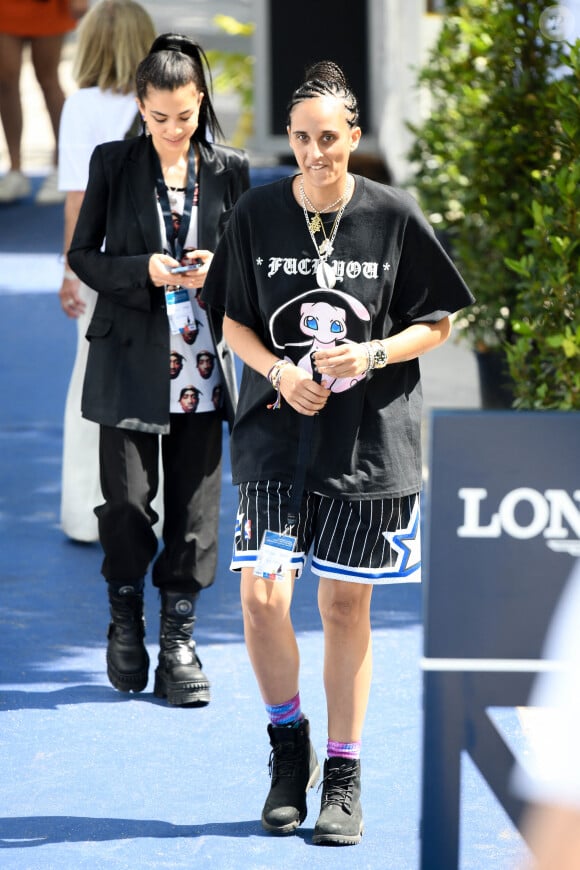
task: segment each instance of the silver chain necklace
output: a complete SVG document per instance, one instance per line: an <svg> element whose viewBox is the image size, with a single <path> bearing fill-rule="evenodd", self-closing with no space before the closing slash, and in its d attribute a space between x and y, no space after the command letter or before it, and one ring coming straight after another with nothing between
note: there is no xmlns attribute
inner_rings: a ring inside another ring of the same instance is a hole
<svg viewBox="0 0 580 870"><path fill-rule="evenodd" d="M347 203L343 202L334 220L330 236L328 238L318 211L310 220L306 206L307 197L305 193L302 178L299 185L302 207L308 231L317 252L320 261L316 271L316 277L318 284L321 288L333 289L336 283L336 273L333 267L328 265L327 260L334 250L333 244L337 234L339 225ZM321 229L325 237L320 245L318 245L314 233ZM348 186L348 178L345 190L341 197L334 203L329 208L346 199Z"/></svg>
<svg viewBox="0 0 580 870"><path fill-rule="evenodd" d="M324 212L329 212L343 200L345 196L346 190L332 203L322 208L317 209L307 195L304 190L302 180L301 183L301 191L308 206L310 211L314 213L319 215Z"/></svg>

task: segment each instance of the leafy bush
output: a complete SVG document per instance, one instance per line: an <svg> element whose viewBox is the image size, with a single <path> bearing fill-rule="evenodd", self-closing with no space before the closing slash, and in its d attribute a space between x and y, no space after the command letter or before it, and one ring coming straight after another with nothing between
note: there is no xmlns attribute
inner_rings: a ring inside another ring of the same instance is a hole
<svg viewBox="0 0 580 870"><path fill-rule="evenodd" d="M541 36L538 23L542 4L509 0L469 0L448 3L439 38L417 81L428 94L432 110L424 123L410 127L416 138L410 156L416 170L413 187L436 229L446 232L456 262L475 295L477 304L466 310L463 335L479 350L502 346L512 340L512 321L521 286L505 259L518 260L526 253L526 231L530 226L530 208L535 195L533 174L546 169L553 157L553 142L550 135L556 121L554 102L546 98L553 90L550 79L559 62L559 45Z"/></svg>
<svg viewBox="0 0 580 870"><path fill-rule="evenodd" d="M524 230L526 253L517 259L507 257L506 264L517 276L516 288L517 294L513 322L514 340L507 348L508 363L514 383L515 408L580 410L580 262L580 40L560 60L569 67L569 74L551 83L546 98L555 119L551 139L552 149L550 159L543 170L534 172L530 184L534 197L529 212L531 228Z"/></svg>

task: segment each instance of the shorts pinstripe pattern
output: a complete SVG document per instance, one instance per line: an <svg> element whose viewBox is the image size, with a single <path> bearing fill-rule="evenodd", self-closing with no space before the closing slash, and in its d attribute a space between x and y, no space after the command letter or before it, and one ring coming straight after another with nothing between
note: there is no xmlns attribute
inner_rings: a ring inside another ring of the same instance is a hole
<svg viewBox="0 0 580 870"><path fill-rule="evenodd" d="M292 565L300 576L312 547L312 572L317 575L347 581L372 584L421 582L420 529L420 500L418 494L385 499L346 501L331 498L310 492L304 492L297 527L291 532L298 537ZM291 486L275 481L248 482L239 486L239 505L235 531L231 569L236 570L253 565L265 530L284 531Z"/></svg>

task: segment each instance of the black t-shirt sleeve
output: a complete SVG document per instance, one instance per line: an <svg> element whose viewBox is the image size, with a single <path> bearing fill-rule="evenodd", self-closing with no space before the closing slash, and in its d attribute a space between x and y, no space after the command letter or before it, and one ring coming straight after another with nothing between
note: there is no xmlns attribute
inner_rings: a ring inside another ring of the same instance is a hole
<svg viewBox="0 0 580 870"><path fill-rule="evenodd" d="M244 214L243 207L237 204L234 208L223 235L218 244L202 292L202 300L237 322L256 330L261 320L256 298L255 280L250 255L250 242L245 230L250 218Z"/></svg>
<svg viewBox="0 0 580 870"><path fill-rule="evenodd" d="M395 317L403 323L420 322L435 322L473 303L474 298L457 269L445 251L416 202L407 196L408 212L404 228L401 252L395 285L392 306Z"/></svg>

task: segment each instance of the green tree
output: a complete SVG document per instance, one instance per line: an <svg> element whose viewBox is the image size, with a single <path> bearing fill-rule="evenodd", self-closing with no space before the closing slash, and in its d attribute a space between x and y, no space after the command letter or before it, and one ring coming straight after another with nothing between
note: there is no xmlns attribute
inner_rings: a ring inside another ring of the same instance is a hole
<svg viewBox="0 0 580 870"><path fill-rule="evenodd" d="M410 155L415 168L414 184L418 197L436 228L446 232L457 264L476 297L476 304L465 312L463 335L480 351L512 342L514 313L520 288L514 272L507 266L506 259L519 260L526 251L526 232L530 226L530 208L535 195L533 175L549 166L553 153L552 131L556 122L554 102L548 99L552 74L559 64L559 45L543 37L538 26L543 3L506 0L470 0L449 3L438 40L417 81L429 96L432 110L424 123L410 127L416 137Z"/></svg>
<svg viewBox="0 0 580 870"><path fill-rule="evenodd" d="M517 295L513 321L514 339L507 348L509 367L515 386L515 408L580 410L580 308L578 304L580 284L580 39L559 59L569 69L566 75L551 82L546 98L555 120L550 137L552 146L550 159L544 169L534 171L530 182L534 198L529 210L530 228L524 230L526 253L517 259L508 258L505 263L517 276L516 289Z"/></svg>

